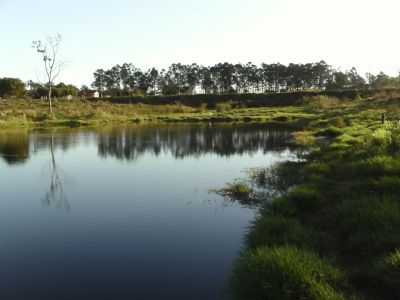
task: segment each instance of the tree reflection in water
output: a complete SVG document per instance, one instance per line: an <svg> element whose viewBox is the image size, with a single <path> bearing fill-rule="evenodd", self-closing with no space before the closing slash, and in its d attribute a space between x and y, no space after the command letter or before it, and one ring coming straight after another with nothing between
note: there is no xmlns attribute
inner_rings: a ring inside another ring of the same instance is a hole
<svg viewBox="0 0 400 300"><path fill-rule="evenodd" d="M179 160L189 156L199 157L205 154L216 154L219 156L227 157L237 154L241 155L246 154L252 154L258 151L268 152L273 151L281 151L288 147L290 131L273 130L261 125L246 125L238 126L173 126L134 128L126 128L122 129L118 128L98 133L98 152L101 157L114 157L118 159L130 161L139 159L144 153L151 153L157 156L163 153L170 154Z"/></svg>
<svg viewBox="0 0 400 300"><path fill-rule="evenodd" d="M50 154L51 158L50 165L50 183L48 191L42 200L43 205L50 207L59 208L67 210L70 210L70 205L64 191L62 178L60 174L60 171L56 162L54 151L54 136L55 135L51 134L49 145Z"/></svg>
<svg viewBox="0 0 400 300"><path fill-rule="evenodd" d="M151 154L157 156L164 154L170 155L177 159L183 159L187 157L200 157L207 154L213 154L224 157L235 155L254 154L260 151L265 153L270 152L281 152L289 147L288 143L291 131L274 130L264 125L249 124L232 126L226 125L165 125L159 126L134 126L111 128L89 129L59 129L52 131L49 135L48 131L35 131L5 132L0 135L0 157L9 165L27 163L30 156L43 151L50 151L50 182L48 190L42 201L45 206L69 210L70 206L64 191L64 184L55 155L56 150L67 151L83 143L92 143L96 144L99 156L104 158L114 157L120 160L133 161L139 159L145 154Z"/></svg>
<svg viewBox="0 0 400 300"><path fill-rule="evenodd" d="M0 133L0 157L4 160L6 164L10 166L23 164L28 160L30 148L28 136L28 131L17 130L19 131L7 131Z"/></svg>

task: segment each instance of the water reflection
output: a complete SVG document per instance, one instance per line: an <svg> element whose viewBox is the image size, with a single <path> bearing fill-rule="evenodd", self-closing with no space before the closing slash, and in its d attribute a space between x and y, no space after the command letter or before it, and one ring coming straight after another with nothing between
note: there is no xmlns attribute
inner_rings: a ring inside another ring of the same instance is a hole
<svg viewBox="0 0 400 300"><path fill-rule="evenodd" d="M103 158L112 157L122 160L132 161L137 159L146 153L151 153L156 156L163 154L172 154L174 158L197 157L207 154L216 154L223 157L239 154L240 155L251 154L261 150L264 152L279 151L288 146L290 132L282 130L272 130L262 125L220 126L181 126L164 126L160 127L150 126L136 126L121 128L110 128L93 130L87 129L67 129L52 131L51 139L47 131L21 132L8 132L0 134L0 157L9 165L26 163L32 153L37 153L49 149L51 153L57 150L67 151L80 143L96 143L98 150L98 155Z"/></svg>
<svg viewBox="0 0 400 300"><path fill-rule="evenodd" d="M42 200L42 202L45 206L55 208L61 208L66 210L70 210L70 206L64 191L63 185L63 181L57 164L56 159L54 152L54 137L55 136L51 135L49 141L49 148L51 160L50 163L50 183L48 191Z"/></svg>
<svg viewBox="0 0 400 300"><path fill-rule="evenodd" d="M0 282L0 299L151 299L201 299L216 300L225 299L232 264L240 251L244 234L257 211L236 203L227 203L221 196L208 192L242 176L245 168L268 166L287 159L291 152L286 150L288 132L273 131L263 126L182 126L140 126L121 128L45 130L23 131L19 133L7 132L0 133L0 188L1 192L0 211L8 212L2 215L0 258L2 280ZM68 213L62 213L71 206L73 210ZM43 209L43 206L60 209Z"/></svg>
<svg viewBox="0 0 400 300"><path fill-rule="evenodd" d="M98 152L101 157L113 157L123 160L135 160L145 153L151 153L157 156L163 153L171 154L176 158L184 158L188 156L198 157L202 155L212 153L226 157L236 154L251 154L263 149L264 152L273 150L278 151L287 146L289 131L268 130L265 126L255 125L251 125L237 127L227 126L218 126L214 127L204 126L188 127L188 126L149 128L141 128L139 131L137 128L111 129L109 131L100 133L98 137Z"/></svg>
<svg viewBox="0 0 400 300"><path fill-rule="evenodd" d="M28 160L30 147L29 144L28 131L7 131L5 132L0 132L0 156L6 163L6 164L11 166L14 165L22 164Z"/></svg>

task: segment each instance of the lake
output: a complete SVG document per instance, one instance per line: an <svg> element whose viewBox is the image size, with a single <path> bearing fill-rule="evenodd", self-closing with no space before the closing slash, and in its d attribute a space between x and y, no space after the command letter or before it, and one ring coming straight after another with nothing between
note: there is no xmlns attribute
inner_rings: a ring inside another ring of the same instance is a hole
<svg viewBox="0 0 400 300"><path fill-rule="evenodd" d="M18 299L197 299L229 299L228 281L233 262L240 252L247 229L257 213L256 209L227 201L209 190L223 188L226 183L246 176L245 169L270 166L279 161L288 160L294 156L287 146L290 132L271 130L261 125L213 126L165 125L161 127L153 126L136 126L119 128L0 131L0 267L0 298L9 300Z"/></svg>

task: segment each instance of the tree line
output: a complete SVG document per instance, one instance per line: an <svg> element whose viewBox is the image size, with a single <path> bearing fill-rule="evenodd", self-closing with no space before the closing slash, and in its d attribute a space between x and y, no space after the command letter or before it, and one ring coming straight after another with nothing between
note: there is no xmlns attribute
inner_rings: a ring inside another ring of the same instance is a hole
<svg viewBox="0 0 400 300"><path fill-rule="evenodd" d="M15 97L20 98L27 97L35 99L46 98L48 97L49 89L49 85L35 82L31 81L25 82L17 78L0 78L0 97ZM52 87L52 92L54 97L59 98L64 98L69 96L76 97L82 94L88 88L84 86L81 89L71 84L67 84L60 82Z"/></svg>
<svg viewBox="0 0 400 300"><path fill-rule="evenodd" d="M212 66L201 66L195 63L191 64L173 63L169 68L160 70L153 68L144 71L130 63L118 64L107 70L99 69L94 72L94 81L91 85L103 96L161 95L221 94L236 93L295 92L293 91L348 89L354 89L370 87L375 88L400 87L400 77L391 77L383 73L377 75L367 74L365 78L359 74L355 68L343 72L332 67L324 61L314 63L300 64L293 63L286 65L278 63L256 65L250 62L246 64L219 63Z"/></svg>
<svg viewBox="0 0 400 300"><path fill-rule="evenodd" d="M108 97L147 95L172 95L250 93L283 92L315 90L331 90L371 88L375 89L386 88L400 88L400 76L392 77L382 72L376 75L369 73L364 77L359 74L355 68L345 71L337 70L323 61L315 63L282 65L278 63L274 64L262 64L258 66L252 63L240 64L221 63L211 66L201 66L197 64L184 65L180 63L172 64L169 68L160 70L153 68L144 71L131 64L125 63L121 65L117 65L107 70L99 69L94 72L94 81L91 87L99 92L100 96ZM49 97L49 83L25 82L17 78L0 78L0 97L28 97L36 99ZM93 90L86 86L79 87L61 82L52 86L52 95L57 98L63 98L68 96L77 97L87 97L92 94Z"/></svg>

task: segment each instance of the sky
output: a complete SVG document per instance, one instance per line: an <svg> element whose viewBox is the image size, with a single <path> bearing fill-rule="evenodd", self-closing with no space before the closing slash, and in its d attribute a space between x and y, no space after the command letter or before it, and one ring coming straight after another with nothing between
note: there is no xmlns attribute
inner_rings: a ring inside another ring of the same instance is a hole
<svg viewBox="0 0 400 300"><path fill-rule="evenodd" d="M220 62L243 63L250 61L254 63L304 63L324 60L343 71L355 66L363 76L367 72L376 73L382 71L395 76L400 70L400 19L398 15L400 8L400 0L163 0L71 0L67 1L45 0L0 0L0 77L16 77L24 80L45 81L40 58L31 47L32 40L39 40L58 33L62 35L61 58L66 64L58 80L79 86L91 84L94 71L99 68L109 68L116 64L127 62L144 69L152 67L164 68L175 62L209 65Z"/></svg>

